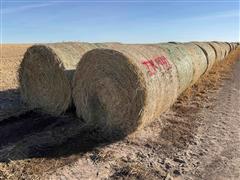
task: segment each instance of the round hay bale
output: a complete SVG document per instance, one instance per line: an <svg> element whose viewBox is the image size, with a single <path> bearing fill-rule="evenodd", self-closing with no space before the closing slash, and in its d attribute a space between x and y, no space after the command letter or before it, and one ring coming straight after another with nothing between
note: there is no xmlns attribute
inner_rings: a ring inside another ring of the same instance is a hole
<svg viewBox="0 0 240 180"><path fill-rule="evenodd" d="M226 42L224 43L228 45L228 54L232 51L232 47L230 43L228 42Z"/></svg>
<svg viewBox="0 0 240 180"><path fill-rule="evenodd" d="M232 42L230 43L232 47L232 50L235 50L234 42L233 44Z"/></svg>
<svg viewBox="0 0 240 180"><path fill-rule="evenodd" d="M228 54L228 49L227 45L223 42L218 42L218 44L221 48L222 54L222 59L224 59Z"/></svg>
<svg viewBox="0 0 240 180"><path fill-rule="evenodd" d="M223 42L223 43L225 46L226 51L227 55L228 56L231 50L229 44L227 42Z"/></svg>
<svg viewBox="0 0 240 180"><path fill-rule="evenodd" d="M193 43L185 43L181 45L189 51L189 56L191 57L193 65L193 76L191 84L192 85L198 80L201 75L202 75L207 71L208 67L208 60L206 51L204 51L197 45Z"/></svg>
<svg viewBox="0 0 240 180"><path fill-rule="evenodd" d="M77 64L81 57L84 53L100 46L88 43L55 43L53 44L47 44L35 45L29 48L26 52L20 66L19 72L19 76L20 90L23 101L33 108L39 109L41 111L54 115L58 115L66 111L71 104L72 100L71 93L71 83L74 72Z"/></svg>
<svg viewBox="0 0 240 180"><path fill-rule="evenodd" d="M215 49L206 42L192 42L195 44L203 51L207 58L208 65L207 70L208 72L211 69L214 64L216 60L216 54Z"/></svg>
<svg viewBox="0 0 240 180"><path fill-rule="evenodd" d="M233 43L234 47L234 49L237 49L237 43Z"/></svg>
<svg viewBox="0 0 240 180"><path fill-rule="evenodd" d="M223 58L222 52L221 48L218 43L214 42L209 42L209 44L214 50L216 54L216 62L221 61Z"/></svg>
<svg viewBox="0 0 240 180"><path fill-rule="evenodd" d="M160 47L164 49L169 55L172 62L173 62L177 69L179 82L179 89L178 94L180 94L185 90L191 85L193 81L194 71L194 67L193 60L190 54L181 44L176 44L162 43L160 44L156 44ZM152 45L155 46L157 46L156 45Z"/></svg>
<svg viewBox="0 0 240 180"><path fill-rule="evenodd" d="M229 43L231 47L231 53L234 49L234 48L232 44L232 43L229 42Z"/></svg>
<svg viewBox="0 0 240 180"><path fill-rule="evenodd" d="M156 118L172 104L177 99L179 84L179 78L177 69L171 58L170 53L165 49L160 46L144 45L120 45L116 44L109 49L95 49L86 53L78 64L73 83L73 98L76 109L77 115L82 118L90 125L101 127L105 132L119 136L126 135L143 126L149 123Z"/></svg>

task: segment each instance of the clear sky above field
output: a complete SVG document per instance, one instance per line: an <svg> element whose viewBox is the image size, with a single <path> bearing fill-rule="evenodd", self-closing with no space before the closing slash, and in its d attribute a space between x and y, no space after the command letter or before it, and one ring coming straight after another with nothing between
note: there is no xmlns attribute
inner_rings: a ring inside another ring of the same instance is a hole
<svg viewBox="0 0 240 180"><path fill-rule="evenodd" d="M131 43L135 43L173 41L210 40L235 41L239 40L239 1L223 0L219 0L215 2L210 1L183 1L179 2L173 1L134 1L132 0L123 2L119 1L95 1L91 2L78 0L68 1L52 1L44 0L40 1L34 0L17 1L9 0L2 0L1 11L2 22L1 25L2 43L50 42L63 41L81 41L96 42L117 41Z"/></svg>

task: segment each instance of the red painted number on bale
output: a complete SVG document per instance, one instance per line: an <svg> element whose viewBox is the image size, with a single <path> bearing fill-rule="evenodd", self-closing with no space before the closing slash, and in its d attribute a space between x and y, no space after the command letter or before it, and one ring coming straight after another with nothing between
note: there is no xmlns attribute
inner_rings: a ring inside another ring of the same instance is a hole
<svg viewBox="0 0 240 180"><path fill-rule="evenodd" d="M144 64L147 69L150 76L151 76L155 75L157 71L159 68L163 68L164 70L168 70L172 68L171 64L168 61L164 56L161 56L157 57L152 60L146 60L142 62L143 66Z"/></svg>

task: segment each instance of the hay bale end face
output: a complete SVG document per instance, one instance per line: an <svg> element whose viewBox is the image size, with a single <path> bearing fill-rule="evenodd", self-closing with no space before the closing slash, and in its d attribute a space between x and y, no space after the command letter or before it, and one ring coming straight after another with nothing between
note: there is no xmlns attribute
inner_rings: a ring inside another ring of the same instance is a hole
<svg viewBox="0 0 240 180"><path fill-rule="evenodd" d="M41 45L37 45L28 49L25 54L19 70L19 75L20 89L21 95L24 101L32 108L39 108L51 114L58 115L65 111L68 107L71 102L71 92L70 83L66 76L64 72L66 69L57 55L50 47Z"/></svg>
<svg viewBox="0 0 240 180"><path fill-rule="evenodd" d="M221 48L219 44L215 42L209 42L209 44L214 50L216 54L216 62L223 60L223 57Z"/></svg>
<svg viewBox="0 0 240 180"><path fill-rule="evenodd" d="M77 63L84 53L102 45L98 45L87 43L72 43L68 42L66 43L55 43L51 44L35 45L29 48L25 54L19 70L19 76L20 90L23 101L27 103L31 108L35 108L47 113L54 115L58 115L64 113L68 109L72 102L71 91L71 84L72 78L76 68Z"/></svg>
<svg viewBox="0 0 240 180"><path fill-rule="evenodd" d="M217 55L214 48L213 47L208 44L210 43L204 42L192 42L195 44L203 51L207 58L208 65L207 70L208 72L211 69L215 62L217 57Z"/></svg>
<svg viewBox="0 0 240 180"><path fill-rule="evenodd" d="M165 51L159 47L146 47L142 45L122 45L109 49L97 49L87 52L82 58L77 67L74 79L73 87L73 98L76 109L77 115L83 118L89 125L96 126L100 126L107 133L119 135L126 135L147 124L159 116L160 113L164 111L176 100L179 86L178 81L176 67L169 59L169 55Z"/></svg>

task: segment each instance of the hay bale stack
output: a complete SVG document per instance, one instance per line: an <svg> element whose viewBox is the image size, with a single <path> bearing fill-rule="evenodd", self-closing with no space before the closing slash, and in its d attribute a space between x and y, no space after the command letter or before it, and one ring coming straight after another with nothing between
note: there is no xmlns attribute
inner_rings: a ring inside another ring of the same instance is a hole
<svg viewBox="0 0 240 180"><path fill-rule="evenodd" d="M237 49L238 44L237 43L233 43L234 47L234 49Z"/></svg>
<svg viewBox="0 0 240 180"><path fill-rule="evenodd" d="M235 50L236 48L235 44L232 42L231 43L232 49Z"/></svg>
<svg viewBox="0 0 240 180"><path fill-rule="evenodd" d="M232 43L229 43L231 47L231 51L235 50L234 49L234 47Z"/></svg>
<svg viewBox="0 0 240 180"><path fill-rule="evenodd" d="M82 55L89 50L105 45L85 43L55 43L53 44L47 44L35 45L31 47L27 50L25 54L19 70L19 76L20 90L23 101L27 103L31 108L36 108L44 112L49 113L53 115L58 115L66 111L71 104L72 100L71 95L71 83L74 72L77 64Z"/></svg>
<svg viewBox="0 0 240 180"><path fill-rule="evenodd" d="M77 115L82 118L90 125L95 126L99 126L106 132L119 135L126 135L143 126L151 122L172 105L178 96L206 71L207 67L207 61L205 55L198 46L189 44L175 44L163 43L161 44L135 45L118 45L111 46L111 49L97 49L87 52L82 58L77 67L73 83L73 98L76 109ZM202 59L194 59L197 57ZM195 69L197 73L194 75Z"/></svg>
<svg viewBox="0 0 240 180"><path fill-rule="evenodd" d="M195 44L203 51L207 58L208 65L207 70L208 72L211 69L214 64L216 60L216 54L215 49L206 42L192 42Z"/></svg>
<svg viewBox="0 0 240 180"><path fill-rule="evenodd" d="M190 58L191 57L193 65L193 75L191 85L193 85L200 77L202 75L207 71L209 62L208 61L208 56L206 51L205 51L197 45L193 43L185 43L181 45L185 48L186 48L189 53Z"/></svg>
<svg viewBox="0 0 240 180"><path fill-rule="evenodd" d="M222 58L224 59L228 54L228 49L227 45L223 42L218 42L219 45L221 49L222 53Z"/></svg>
<svg viewBox="0 0 240 180"><path fill-rule="evenodd" d="M99 126L106 132L118 135L125 135L150 122L156 118L172 104L177 98L179 87L179 83L177 67L173 62L174 57L165 49L160 46L144 45L116 45L110 49L97 49L87 52L82 58L77 67L73 83L73 99L76 106L77 115L81 117L90 125Z"/></svg>
<svg viewBox="0 0 240 180"><path fill-rule="evenodd" d="M140 45L132 45L114 44L108 47L112 49L95 49L84 54L77 67L73 82L73 98L76 109L77 115L82 118L91 126L99 126L105 133L113 135L126 135L144 126L157 118L160 114L168 109L182 92L191 85L203 74L211 68L217 59L221 60L222 56L220 45L216 43L205 43L196 42L192 43L167 43Z"/></svg>
<svg viewBox="0 0 240 180"><path fill-rule="evenodd" d="M232 51L232 47L230 43L228 42L226 42L224 43L228 45L229 53L228 54Z"/></svg>
<svg viewBox="0 0 240 180"><path fill-rule="evenodd" d="M216 62L223 60L223 56L221 48L219 44L215 42L209 42L209 44L214 50L216 54Z"/></svg>
<svg viewBox="0 0 240 180"><path fill-rule="evenodd" d="M223 43L225 46L226 52L228 56L229 54L231 50L231 49L228 43L227 42L223 42Z"/></svg>

